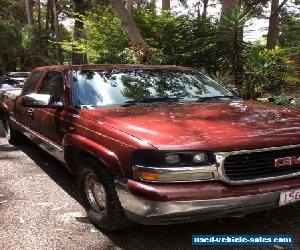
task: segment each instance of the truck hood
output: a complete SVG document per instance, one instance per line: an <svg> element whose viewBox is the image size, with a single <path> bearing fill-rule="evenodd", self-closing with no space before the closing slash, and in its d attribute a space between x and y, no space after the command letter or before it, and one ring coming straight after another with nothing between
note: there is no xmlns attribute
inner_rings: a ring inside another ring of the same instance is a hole
<svg viewBox="0 0 300 250"><path fill-rule="evenodd" d="M105 124L142 140L159 149L170 150L196 150L227 151L300 144L300 110L255 102L249 101L229 100L231 101L225 101L194 103L158 104L154 104L136 105L128 107L122 107L106 109L86 110L82 110L81 115L88 119Z"/></svg>

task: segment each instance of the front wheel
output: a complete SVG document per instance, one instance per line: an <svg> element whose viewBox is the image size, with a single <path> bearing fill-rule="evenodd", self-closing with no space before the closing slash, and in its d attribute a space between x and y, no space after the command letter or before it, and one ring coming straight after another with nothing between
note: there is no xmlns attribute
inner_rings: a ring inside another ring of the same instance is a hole
<svg viewBox="0 0 300 250"><path fill-rule="evenodd" d="M86 209L90 219L95 226L102 229L109 231L113 231L122 229L126 227L130 224L125 216L121 205L116 192L114 184L114 178L112 174L100 164L96 163L97 162L91 160L87 160L80 164L78 169L77 178L77 182L79 193L80 199L82 203Z"/></svg>

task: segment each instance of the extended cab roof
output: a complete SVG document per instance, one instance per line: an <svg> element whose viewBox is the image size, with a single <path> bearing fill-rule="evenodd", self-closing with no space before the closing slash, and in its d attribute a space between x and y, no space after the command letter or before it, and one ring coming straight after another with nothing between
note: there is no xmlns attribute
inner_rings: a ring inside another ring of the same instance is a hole
<svg viewBox="0 0 300 250"><path fill-rule="evenodd" d="M45 66L36 68L33 70L40 70L44 71L55 70L85 70L96 69L103 70L122 69L166 69L184 71L195 71L194 69L187 67L178 66L174 65L154 65L134 64L96 64L94 65L61 65Z"/></svg>

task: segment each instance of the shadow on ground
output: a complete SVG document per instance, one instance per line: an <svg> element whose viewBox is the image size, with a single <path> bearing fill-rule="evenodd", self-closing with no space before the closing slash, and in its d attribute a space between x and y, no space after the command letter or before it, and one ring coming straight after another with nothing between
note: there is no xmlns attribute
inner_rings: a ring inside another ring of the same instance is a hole
<svg viewBox="0 0 300 250"><path fill-rule="evenodd" d="M65 166L59 162L42 150L37 146L30 142L25 145L19 145L15 147L22 151L35 162L35 164L39 167L54 181L62 188L71 196L78 201L77 197L76 186L76 181L75 176L69 173Z"/></svg>
<svg viewBox="0 0 300 250"><path fill-rule="evenodd" d="M59 162L31 142L26 140L24 144L12 146L11 144L0 145L0 152L11 152L15 151L20 150L26 154L30 158L34 161L36 165L40 168L54 181L62 188L72 197L77 200L76 183L75 177L68 172L64 165ZM5 137L3 128L0 123L0 137ZM14 156L2 156L1 159L5 159L7 160L11 159L15 159Z"/></svg>

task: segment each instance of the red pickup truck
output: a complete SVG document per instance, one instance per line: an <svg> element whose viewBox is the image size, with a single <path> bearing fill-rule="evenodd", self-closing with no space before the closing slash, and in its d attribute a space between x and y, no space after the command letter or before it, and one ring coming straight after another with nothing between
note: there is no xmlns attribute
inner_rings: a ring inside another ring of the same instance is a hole
<svg viewBox="0 0 300 250"><path fill-rule="evenodd" d="M59 160L77 177L79 194L82 202L95 225L106 230L115 230L123 228L131 221L143 224L167 224L227 217L241 216L248 213L274 208L296 202L300 199L300 111L295 109L242 100L208 77L194 69L174 66L115 65L56 66L35 68L21 90L4 91L0 93L0 117L3 122L8 140L13 144L22 143L25 136Z"/></svg>

